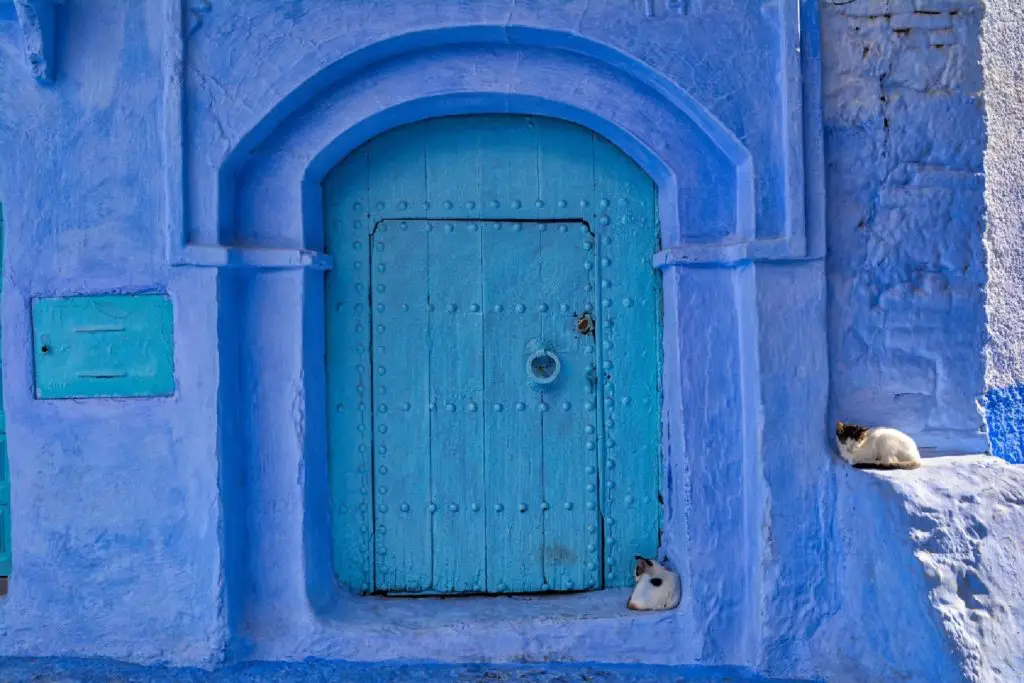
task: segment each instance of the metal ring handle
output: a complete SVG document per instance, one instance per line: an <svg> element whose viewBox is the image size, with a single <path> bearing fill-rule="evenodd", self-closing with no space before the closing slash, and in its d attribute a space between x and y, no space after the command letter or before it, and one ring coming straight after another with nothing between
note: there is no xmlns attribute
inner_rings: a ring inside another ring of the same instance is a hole
<svg viewBox="0 0 1024 683"><path fill-rule="evenodd" d="M538 384L545 385L550 384L556 380L560 372L561 366L560 360L556 354L549 350L540 350L531 354L527 361L527 373L531 380Z"/></svg>

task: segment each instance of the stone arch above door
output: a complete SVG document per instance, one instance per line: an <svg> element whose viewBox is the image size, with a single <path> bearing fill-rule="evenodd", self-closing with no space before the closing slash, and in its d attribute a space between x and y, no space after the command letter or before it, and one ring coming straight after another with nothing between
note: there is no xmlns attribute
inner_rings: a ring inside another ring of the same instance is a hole
<svg viewBox="0 0 1024 683"><path fill-rule="evenodd" d="M172 250L184 261L219 258L209 248L188 250L191 242L261 246L257 253L239 246L228 248L239 265L292 267L317 263L322 237L316 185L333 166L363 142L394 127L437 116L483 113L535 114L568 120L595 130L628 154L658 183L664 263L716 263L780 257L800 258L808 252L802 190L790 182L803 180L799 145L785 151L791 174L764 173L755 189L755 169L749 149L726 127L684 91L647 66L591 41L538 29L520 29L514 43L479 26L472 44L458 29L446 29L399 36L348 54L279 102L279 106L242 137L218 166L189 168L191 193L180 221L172 219ZM271 197L278 209L272 216L246 212L248 206ZM528 47L529 59L519 57Z"/></svg>
<svg viewBox="0 0 1024 683"><path fill-rule="evenodd" d="M225 495L225 527L244 529L246 561L227 565L228 610L263 625L289 621L320 654L345 652L347 635L366 627L358 618L373 600L338 592L329 551L323 328L323 273L333 265L322 252L321 182L332 166L369 139L396 127L434 117L473 114L517 114L547 116L579 124L606 137L635 161L658 185L662 249L653 261L664 276L663 448L666 463L664 547L687 585L700 586L687 610L671 616L691 635L672 656L679 660L754 661L764 539L758 534L766 508L760 464L757 280L750 261L817 257L822 247L815 185L805 194L803 167L805 153L797 58L786 61L785 101L795 105L765 118L785 136L741 137L663 71L604 42L561 29L475 25L354 39L292 64L275 63L275 73L258 80L267 95L257 110L218 117L195 113L204 103L201 92L183 113L198 119L190 131L188 163L172 129L168 137L168 188L182 204L169 203L171 256L174 263L258 269L220 302L225 335L222 367L239 371L246 407L239 439L233 439L222 455L225 478L240 471L259 472L258 480L236 496ZM434 608L418 601L392 601L370 609L394 629L386 638L406 656L416 656L416 644L405 640L404 616L426 617ZM805 155L816 169L820 129L810 127ZM705 175L692 149L705 150L723 174ZM770 170L761 176L775 188L765 194L753 191L757 163ZM782 46L796 54L792 36L816 36L810 21L801 35L786 28ZM222 377L223 405L231 406L236 377ZM236 305L251 323L245 330L233 330L231 313ZM655 635L640 629L629 641L639 647ZM727 220L706 220L708 200ZM505 632L505 621L480 626L490 633ZM811 46L801 53L813 67L818 52ZM443 619L460 624L460 610L451 608ZM796 5L784 2L776 11L789 16ZM815 70L805 80L812 104ZM381 77L403 86L378 89ZM577 633L596 622L585 620L571 627ZM813 3L803 3L804 14L814 17ZM804 225L804 202L814 217ZM549 629L543 617L530 628ZM687 188L678 178L701 179ZM554 72L564 77L551 88Z"/></svg>

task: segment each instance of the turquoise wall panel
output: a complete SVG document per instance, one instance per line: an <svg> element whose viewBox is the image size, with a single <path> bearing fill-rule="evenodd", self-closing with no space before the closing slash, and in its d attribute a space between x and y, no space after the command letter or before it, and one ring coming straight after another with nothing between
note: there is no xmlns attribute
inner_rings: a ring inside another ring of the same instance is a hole
<svg viewBox="0 0 1024 683"><path fill-rule="evenodd" d="M6 434L6 415L4 409L2 385L0 388L0 577L9 577L13 571L10 508L10 471L8 459L8 448ZM3 207L0 203L0 275L2 275L2 269L5 229L3 215ZM6 592L6 583L0 585ZM0 288L4 279L0 276Z"/></svg>
<svg viewBox="0 0 1024 683"><path fill-rule="evenodd" d="M5 435L0 435L0 577L11 576L12 568L11 528L10 511L10 487L7 439Z"/></svg>
<svg viewBox="0 0 1024 683"><path fill-rule="evenodd" d="M358 592L441 593L567 591L629 585L632 554L658 552L661 523L660 373L661 369L660 280L650 260L658 246L655 184L626 155L591 131L558 120L515 116L474 116L436 119L396 129L367 143L334 169L324 182L325 244L336 265L327 275L327 357L334 568L341 585Z"/></svg>
<svg viewBox="0 0 1024 683"><path fill-rule="evenodd" d="M145 295L111 295L37 299L32 302L36 395L39 399L165 396L174 393L172 326L172 309L170 300L166 295L149 294Z"/></svg>

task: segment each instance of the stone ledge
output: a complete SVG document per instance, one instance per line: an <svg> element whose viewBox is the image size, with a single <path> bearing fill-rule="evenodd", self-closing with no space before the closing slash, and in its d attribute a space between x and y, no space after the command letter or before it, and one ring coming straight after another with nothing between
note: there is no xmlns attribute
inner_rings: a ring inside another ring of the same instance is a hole
<svg viewBox="0 0 1024 683"><path fill-rule="evenodd" d="M840 563L836 580L841 595L840 608L815 634L811 648L818 672L828 680L897 680L933 683L964 680L981 683L1024 679L1024 495L1024 469L990 456L929 457L918 471L868 472L842 467L838 473L835 525Z"/></svg>

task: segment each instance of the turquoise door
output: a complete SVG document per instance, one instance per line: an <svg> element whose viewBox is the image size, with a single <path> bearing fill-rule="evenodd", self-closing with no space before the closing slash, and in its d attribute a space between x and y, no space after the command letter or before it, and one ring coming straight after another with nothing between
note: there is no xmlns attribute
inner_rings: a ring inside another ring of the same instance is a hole
<svg viewBox="0 0 1024 683"><path fill-rule="evenodd" d="M567 123L526 117L483 116L439 119L391 131L354 152L325 180L326 243L336 265L327 275L327 366L330 409L330 455L335 570L342 584L356 591L391 593L512 593L582 590L629 584L632 555L656 553L660 531L660 287L650 259L658 244L654 186L650 179L617 149L589 131Z"/></svg>
<svg viewBox="0 0 1024 683"><path fill-rule="evenodd" d="M577 322L588 319L593 308L593 236L583 223L440 221L382 221L373 232L372 273L375 433L376 588L393 592L527 592L580 589L597 582L598 546L595 338Z"/></svg>
<svg viewBox="0 0 1024 683"><path fill-rule="evenodd" d="M10 490L8 452L6 433L6 422L1 390L0 393L0 577L10 577L12 570L11 528L10 509ZM0 260L2 262L5 231L3 217L2 205L0 205ZM0 587L6 590L6 585Z"/></svg>

